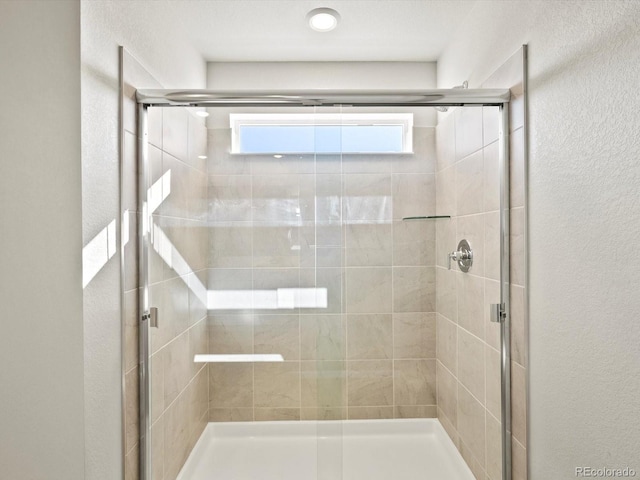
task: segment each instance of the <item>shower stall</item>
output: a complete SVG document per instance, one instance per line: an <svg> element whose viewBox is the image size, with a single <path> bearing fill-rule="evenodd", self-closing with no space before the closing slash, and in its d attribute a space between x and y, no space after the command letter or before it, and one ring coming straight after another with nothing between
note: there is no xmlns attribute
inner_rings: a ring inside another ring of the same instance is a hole
<svg viewBox="0 0 640 480"><path fill-rule="evenodd" d="M417 91L336 91L228 92L148 89L137 91L138 206L131 222L137 225L138 286L137 291L139 345L139 367L135 378L139 392L139 460L141 480L260 479L266 480L473 479L483 473L492 480L511 479L509 197L509 89L460 89ZM438 127L414 124L414 116L440 107Z"/></svg>

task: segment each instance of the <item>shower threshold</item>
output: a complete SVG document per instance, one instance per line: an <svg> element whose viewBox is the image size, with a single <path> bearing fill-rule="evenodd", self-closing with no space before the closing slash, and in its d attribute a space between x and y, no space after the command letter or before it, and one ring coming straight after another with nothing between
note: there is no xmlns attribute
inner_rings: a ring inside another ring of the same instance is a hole
<svg viewBox="0 0 640 480"><path fill-rule="evenodd" d="M473 475L437 419L399 419L389 420L306 421L209 423L194 448L177 478L183 480L393 480L474 480Z"/></svg>

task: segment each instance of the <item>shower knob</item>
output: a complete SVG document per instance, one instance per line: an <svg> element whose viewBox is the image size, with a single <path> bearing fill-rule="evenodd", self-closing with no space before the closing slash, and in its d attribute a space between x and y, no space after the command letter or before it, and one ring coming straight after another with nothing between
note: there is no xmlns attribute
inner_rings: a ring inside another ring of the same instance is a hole
<svg viewBox="0 0 640 480"><path fill-rule="evenodd" d="M448 254L448 265L449 271L451 268L451 262L452 260L458 263L459 267L462 272L468 272L473 263L473 253L469 244L464 238L459 243L457 247L457 251Z"/></svg>

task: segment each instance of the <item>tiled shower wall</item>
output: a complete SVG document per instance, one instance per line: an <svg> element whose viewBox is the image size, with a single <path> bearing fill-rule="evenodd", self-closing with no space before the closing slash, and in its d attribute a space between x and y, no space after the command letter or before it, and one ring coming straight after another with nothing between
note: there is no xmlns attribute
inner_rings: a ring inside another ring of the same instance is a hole
<svg viewBox="0 0 640 480"><path fill-rule="evenodd" d="M414 155L287 156L283 157L230 155L230 129L209 130L208 186L210 232L208 289L218 291L249 291L315 287L328 289L328 308L304 309L252 309L250 301L225 309L209 309L209 347L211 353L281 353L285 359L283 363L210 364L210 421L229 421L432 417L436 416L435 303L435 220L402 222L405 216L432 215L435 210L435 141L433 128L414 128Z"/></svg>
<svg viewBox="0 0 640 480"><path fill-rule="evenodd" d="M496 480L501 478L500 332L498 324L489 321L489 304L499 303L500 251L498 140L499 111L497 107L468 107L451 111L440 119L437 129L437 213L453 215L451 220L437 223L437 353L438 417L477 478ZM510 215L511 225L511 312L513 479L526 479L526 406L525 369L526 363L524 287L524 122L521 56L515 56L483 86L497 88L514 84L511 111ZM461 272L455 262L447 270L447 253L455 250L459 240L468 239L474 253L474 264L468 273Z"/></svg>
<svg viewBox="0 0 640 480"><path fill-rule="evenodd" d="M149 108L149 162L153 186L149 189L150 205L153 210L152 239L150 266L150 305L159 308L159 328L151 328L152 432L153 478L157 480L174 480L201 433L208 419L208 369L206 365L193 363L193 354L207 351L206 312L206 255L207 249L205 160L197 157L206 155L207 135L203 120L182 108ZM124 89L123 124L124 128L123 175L123 208L129 220L128 240L125 244L125 322L124 326L126 479L137 479L139 470L138 379L138 293L136 233L137 223L137 136L134 87L154 88L158 86L144 69L125 52L123 61Z"/></svg>

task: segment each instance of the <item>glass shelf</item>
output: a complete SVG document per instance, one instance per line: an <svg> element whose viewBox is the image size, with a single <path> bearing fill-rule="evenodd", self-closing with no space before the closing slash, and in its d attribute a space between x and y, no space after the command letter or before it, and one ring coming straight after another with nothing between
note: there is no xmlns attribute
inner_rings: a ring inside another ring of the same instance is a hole
<svg viewBox="0 0 640 480"><path fill-rule="evenodd" d="M404 221L411 220L415 220L436 219L449 219L452 217L448 215L433 215L431 216L416 216L404 217L402 220Z"/></svg>

